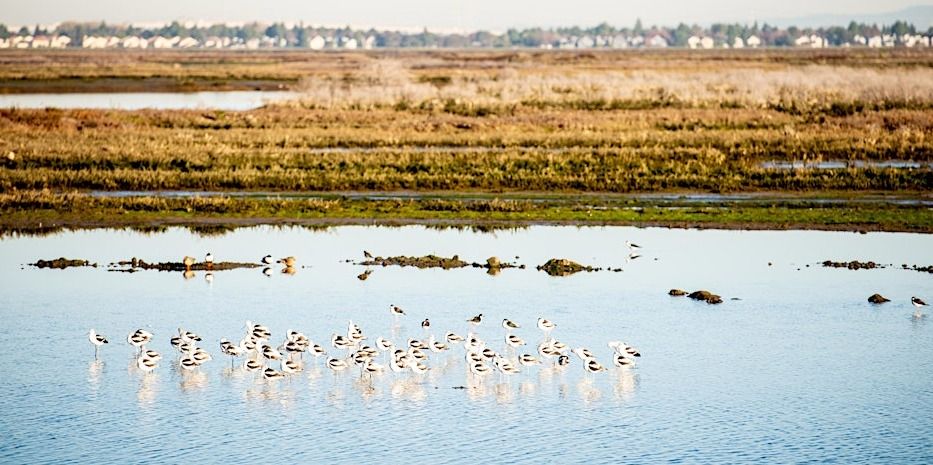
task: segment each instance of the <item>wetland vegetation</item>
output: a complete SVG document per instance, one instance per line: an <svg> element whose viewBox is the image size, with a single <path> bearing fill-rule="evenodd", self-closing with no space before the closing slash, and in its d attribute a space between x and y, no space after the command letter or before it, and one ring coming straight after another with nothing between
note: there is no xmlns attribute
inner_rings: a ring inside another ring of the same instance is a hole
<svg viewBox="0 0 933 465"><path fill-rule="evenodd" d="M933 181L933 52L922 50L571 52L388 52L356 53L80 52L0 52L0 93L47 86L47 90L96 88L109 82L184 83L192 90L209 89L216 81L231 89L263 82L303 92L301 99L249 111L0 110L0 207L3 228L26 229L44 226L191 224L201 221L346 222L551 222L644 225L932 231L929 195ZM794 199L694 204L637 198L640 193L787 193ZM213 195L194 198L165 198L142 194L126 198L99 198L87 191L212 191ZM269 196L230 198L224 192L315 193L304 199ZM867 195L905 197L909 202L850 203ZM404 199L341 195L345 193L406 193ZM819 162L845 162L840 168L818 168ZM809 201L826 197L838 200L831 203Z"/></svg>

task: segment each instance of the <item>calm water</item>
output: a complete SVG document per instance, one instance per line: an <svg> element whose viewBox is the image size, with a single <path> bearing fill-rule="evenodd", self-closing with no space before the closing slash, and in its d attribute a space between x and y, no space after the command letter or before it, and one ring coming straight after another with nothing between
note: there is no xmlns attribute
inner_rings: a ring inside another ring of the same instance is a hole
<svg viewBox="0 0 933 465"><path fill-rule="evenodd" d="M933 264L933 236L875 233L690 231L661 229L545 227L490 233L421 228L342 227L323 230L259 227L206 238L180 229L149 235L125 231L102 230L0 240L0 314L5 322L0 330L0 463L86 462L355 462L368 461L584 463L745 462L930 463L933 459L933 318L912 320L911 294L933 301L933 276L899 269L850 271L813 266L823 259L860 259L899 264ZM607 341L620 338L642 350L638 367L586 376L577 359L563 371L532 369L501 383L495 374L476 384L466 376L460 349L431 358L432 373L421 378L386 374L375 378L372 389L352 370L335 376L319 365L280 383L267 383L230 366L217 348L219 337L240 338L247 318L270 326L277 341L291 327L322 343L351 319L361 325L371 341L383 334L398 342L423 334L418 322L429 316L437 333L467 331L465 319L481 311L488 317L478 332L491 346L502 347L501 318L509 317L524 326L516 333L534 343L541 338L533 321L543 315L559 324L554 336L572 346L589 346L604 364L611 364ZM175 260L209 251L219 260L256 260L264 254L297 256L302 266L295 275L263 276L259 270L217 272L213 283L164 272L117 273L99 269L40 270L20 265L39 258L80 257L103 263L136 256L149 260ZM342 261L361 258L363 248L382 255L437 253L480 261L492 254L530 266L491 276L478 269L440 270L377 268L366 282L356 278L363 268ZM168 340L179 325L200 333L215 358L195 374L178 372ZM152 348L168 355L156 372L145 376L134 369L126 333L149 324L157 336ZM623 266L624 272L550 277L533 267L556 255L599 266ZM666 296L671 287L712 290L727 299L719 307ZM91 326L111 338L96 364L85 334ZM410 314L393 333L388 304L402 305ZM626 263L625 239L644 245L643 257ZM864 299L876 291L894 300L873 308Z"/></svg>
<svg viewBox="0 0 933 465"><path fill-rule="evenodd" d="M76 93L0 94L0 108L51 108L74 109L117 109L126 110L149 109L212 109L238 111L257 108L267 103L293 98L296 94L288 91L224 91L220 92L163 93L150 92L125 93Z"/></svg>

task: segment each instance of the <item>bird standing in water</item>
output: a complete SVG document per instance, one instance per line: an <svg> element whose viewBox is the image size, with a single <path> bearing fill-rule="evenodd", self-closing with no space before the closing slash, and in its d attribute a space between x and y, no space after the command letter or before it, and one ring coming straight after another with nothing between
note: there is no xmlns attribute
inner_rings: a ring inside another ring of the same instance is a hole
<svg viewBox="0 0 933 465"><path fill-rule="evenodd" d="M102 345L110 343L104 336L99 334L93 329L89 329L88 338L90 342L95 348L95 359L97 359L99 354L99 350Z"/></svg>

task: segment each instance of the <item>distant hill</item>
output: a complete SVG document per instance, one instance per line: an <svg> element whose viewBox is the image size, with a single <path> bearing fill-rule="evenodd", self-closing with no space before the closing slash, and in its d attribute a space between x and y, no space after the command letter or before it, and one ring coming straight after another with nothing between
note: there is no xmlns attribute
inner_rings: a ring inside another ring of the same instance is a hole
<svg viewBox="0 0 933 465"><path fill-rule="evenodd" d="M814 15L790 18L773 18L765 21L769 24L782 27L796 26L800 28L830 26L846 26L851 21L869 23L886 24L890 24L898 20L903 20L915 25L918 29L923 30L933 26L933 5L917 5L893 12L874 14L832 14Z"/></svg>

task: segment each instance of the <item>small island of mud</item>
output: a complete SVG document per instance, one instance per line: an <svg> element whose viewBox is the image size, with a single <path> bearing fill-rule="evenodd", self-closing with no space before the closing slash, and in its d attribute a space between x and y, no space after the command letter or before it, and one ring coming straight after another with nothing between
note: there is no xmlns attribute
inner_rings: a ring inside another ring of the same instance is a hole
<svg viewBox="0 0 933 465"><path fill-rule="evenodd" d="M426 268L433 268L452 269L468 267L479 268L483 268L489 270L499 270L509 268L524 268L524 265L519 265L501 261L496 257L490 257L485 263L469 262L461 259L458 254L449 258L433 255L422 256L402 256L384 257L378 256L366 258L367 260L357 263L357 265L370 266L392 266Z"/></svg>
<svg viewBox="0 0 933 465"><path fill-rule="evenodd" d="M34 263L28 264L37 268L64 269L74 267L97 267L97 263L92 263L87 260L79 259L71 259L60 257L60 258L48 260L39 259Z"/></svg>
<svg viewBox="0 0 933 465"><path fill-rule="evenodd" d="M237 269L249 269L262 267L263 265L255 263L235 262L214 262L212 263L200 262L187 266L182 262L158 262L150 263L138 258L134 257L133 258L116 262L110 264L110 271L133 272L144 270L171 271L223 271Z"/></svg>
<svg viewBox="0 0 933 465"><path fill-rule="evenodd" d="M603 269L595 267L582 265L569 259L564 259L552 258L542 265L538 265L537 269L543 271L552 276L568 276L583 271L589 272L600 271Z"/></svg>

